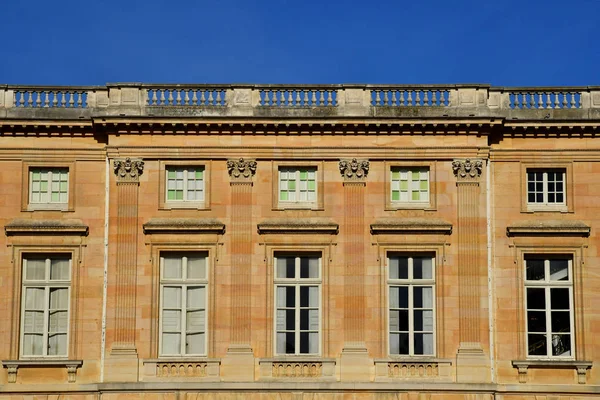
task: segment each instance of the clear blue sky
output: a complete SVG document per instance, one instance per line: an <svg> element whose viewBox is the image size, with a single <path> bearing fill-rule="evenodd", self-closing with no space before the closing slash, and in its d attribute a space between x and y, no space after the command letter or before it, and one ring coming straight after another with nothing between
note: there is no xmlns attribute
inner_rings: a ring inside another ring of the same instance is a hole
<svg viewBox="0 0 600 400"><path fill-rule="evenodd" d="M202 83L485 83L504 86L557 85L600 85L600 0L491 0L483 1L373 0L369 1L347 0L211 0L0 0L0 83L18 84L101 85L107 82Z"/></svg>

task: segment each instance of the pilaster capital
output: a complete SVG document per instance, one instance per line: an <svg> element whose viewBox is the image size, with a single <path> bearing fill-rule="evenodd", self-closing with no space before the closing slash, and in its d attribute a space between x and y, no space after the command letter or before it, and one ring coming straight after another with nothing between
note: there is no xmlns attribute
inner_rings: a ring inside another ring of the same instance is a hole
<svg viewBox="0 0 600 400"><path fill-rule="evenodd" d="M255 160L247 160L240 158L236 160L227 160L227 166L228 172L231 178L231 182L251 182L254 175L256 174L257 164Z"/></svg>
<svg viewBox="0 0 600 400"><path fill-rule="evenodd" d="M369 160L360 160L360 161L355 158L351 160L340 160L339 165L340 172L345 182L365 182L369 171Z"/></svg>
<svg viewBox="0 0 600 400"><path fill-rule="evenodd" d="M453 160L452 165L453 172L457 179L457 183L463 182L474 183L478 183L482 172L483 167L483 163L481 160L477 159L472 160L468 158L464 160Z"/></svg>
<svg viewBox="0 0 600 400"><path fill-rule="evenodd" d="M127 158L123 160L114 160L113 164L114 172L117 177L117 184L122 183L139 183L139 176L142 175L144 167L144 162L140 159L135 159Z"/></svg>

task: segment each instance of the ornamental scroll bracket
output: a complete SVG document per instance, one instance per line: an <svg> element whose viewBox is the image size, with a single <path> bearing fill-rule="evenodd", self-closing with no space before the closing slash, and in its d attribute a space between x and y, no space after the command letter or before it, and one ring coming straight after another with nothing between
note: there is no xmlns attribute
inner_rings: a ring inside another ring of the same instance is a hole
<svg viewBox="0 0 600 400"><path fill-rule="evenodd" d="M457 179L457 183L465 182L466 183L478 183L483 169L483 162L477 159L473 160L466 158L468 159L462 160L454 160L452 163L452 168L453 172Z"/></svg>
<svg viewBox="0 0 600 400"><path fill-rule="evenodd" d="M360 161L355 158L351 160L340 160L339 165L340 172L345 182L365 182L369 171L369 161L365 160L360 160Z"/></svg>
<svg viewBox="0 0 600 400"><path fill-rule="evenodd" d="M227 160L227 166L228 172L231 178L231 183L238 182L245 182L252 183L252 177L256 174L257 164L255 160L245 160L244 158L240 158L236 160Z"/></svg>
<svg viewBox="0 0 600 400"><path fill-rule="evenodd" d="M117 177L117 183L139 183L139 176L143 174L144 164L144 160L136 159L127 158L123 160L114 160L113 164L114 172Z"/></svg>

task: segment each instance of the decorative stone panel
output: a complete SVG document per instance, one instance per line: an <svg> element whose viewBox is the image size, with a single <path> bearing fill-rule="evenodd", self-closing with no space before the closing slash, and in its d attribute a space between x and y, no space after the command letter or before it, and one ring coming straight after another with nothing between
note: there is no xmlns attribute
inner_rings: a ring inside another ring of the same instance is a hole
<svg viewBox="0 0 600 400"><path fill-rule="evenodd" d="M63 367L67 369L67 377L68 383L76 383L76 377L77 369L81 367L84 362L81 360L3 360L2 364L8 371L8 383L17 383L17 375L19 368L48 368Z"/></svg>
<svg viewBox="0 0 600 400"><path fill-rule="evenodd" d="M190 380L194 379L211 380L218 380L220 373L220 360L216 359L190 360L162 359L148 359L143 361L144 369L144 373L143 380L148 381Z"/></svg>
<svg viewBox="0 0 600 400"><path fill-rule="evenodd" d="M335 359L322 359L310 360L304 359L300 360L278 359L262 359L259 361L260 369L260 380L304 379L317 380L335 380Z"/></svg>
<svg viewBox="0 0 600 400"><path fill-rule="evenodd" d="M420 380L424 379L431 380L449 381L451 378L451 368L452 362L448 360L433 359L427 360L396 360L382 359L380 360L375 360L376 381L414 380Z"/></svg>
<svg viewBox="0 0 600 400"><path fill-rule="evenodd" d="M577 373L577 378L578 384L586 384L587 380L587 370L592 368L593 363L590 361L568 361L546 360L512 360L512 366L518 369L519 383L527 383L527 374L529 368L560 369L576 369Z"/></svg>
<svg viewBox="0 0 600 400"><path fill-rule="evenodd" d="M244 158L240 158L236 160L227 160L227 166L228 172L231 178L231 183L240 182L251 182L254 175L256 174L257 164L255 160L245 160Z"/></svg>
<svg viewBox="0 0 600 400"><path fill-rule="evenodd" d="M345 182L364 182L368 174L370 165L368 160L360 160L360 161L354 158L350 160L341 160L339 163L339 168Z"/></svg>

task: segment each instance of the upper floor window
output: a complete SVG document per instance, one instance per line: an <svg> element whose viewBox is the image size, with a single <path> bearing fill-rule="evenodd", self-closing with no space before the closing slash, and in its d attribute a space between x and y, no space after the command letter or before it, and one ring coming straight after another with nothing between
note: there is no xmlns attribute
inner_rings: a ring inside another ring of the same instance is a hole
<svg viewBox="0 0 600 400"><path fill-rule="evenodd" d="M574 325L573 300L572 257L565 256L525 255L525 296L527 343L527 353L529 357L554 358L574 358L573 330Z"/></svg>
<svg viewBox="0 0 600 400"><path fill-rule="evenodd" d="M189 355L206 355L206 345L207 337L206 333L207 285L207 252L192 252L190 253L165 253L161 255L160 264L160 352L160 356L176 355L180 356Z"/></svg>
<svg viewBox="0 0 600 400"><path fill-rule="evenodd" d="M279 201L286 203L313 203L317 201L317 170L313 167L281 167L279 170Z"/></svg>
<svg viewBox="0 0 600 400"><path fill-rule="evenodd" d="M23 357L66 357L68 350L69 314L71 271L71 260L69 255L57 255L48 256L38 255L26 255L23 260L21 335L21 353Z"/></svg>
<svg viewBox="0 0 600 400"><path fill-rule="evenodd" d="M204 166L198 166L180 167L168 166L166 169L166 202L205 202L205 191Z"/></svg>
<svg viewBox="0 0 600 400"><path fill-rule="evenodd" d="M29 203L33 205L66 205L69 200L68 192L69 190L69 172L68 168L40 168L36 167L29 170Z"/></svg>
<svg viewBox="0 0 600 400"><path fill-rule="evenodd" d="M527 205L550 206L566 206L565 169L527 169Z"/></svg>
<svg viewBox="0 0 600 400"><path fill-rule="evenodd" d="M429 203L430 198L429 169L420 167L416 168L393 167L391 171L391 199L392 203L396 202L401 203Z"/></svg>
<svg viewBox="0 0 600 400"><path fill-rule="evenodd" d="M276 354L281 355L320 354L321 313L321 256L312 254L275 254L275 316Z"/></svg>
<svg viewBox="0 0 600 400"><path fill-rule="evenodd" d="M434 257L426 254L390 254L388 258L389 322L389 354L394 355L405 355L409 356L424 355L435 355L435 272Z"/></svg>

